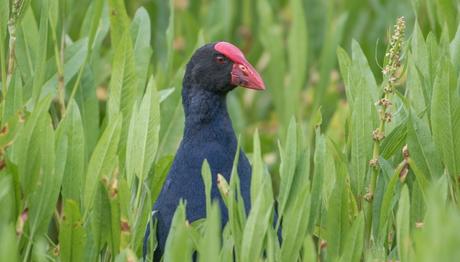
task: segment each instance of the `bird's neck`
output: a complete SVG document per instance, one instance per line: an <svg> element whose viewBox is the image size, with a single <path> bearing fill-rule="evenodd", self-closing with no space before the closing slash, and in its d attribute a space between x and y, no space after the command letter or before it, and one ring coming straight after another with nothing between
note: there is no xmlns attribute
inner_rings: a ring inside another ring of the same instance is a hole
<svg viewBox="0 0 460 262"><path fill-rule="evenodd" d="M226 94L221 94L213 92L197 86L184 86L182 92L182 99L185 115L185 125L184 136L207 135L212 137L214 133L219 136L226 135L234 136L234 133L230 118L227 110L226 101Z"/></svg>

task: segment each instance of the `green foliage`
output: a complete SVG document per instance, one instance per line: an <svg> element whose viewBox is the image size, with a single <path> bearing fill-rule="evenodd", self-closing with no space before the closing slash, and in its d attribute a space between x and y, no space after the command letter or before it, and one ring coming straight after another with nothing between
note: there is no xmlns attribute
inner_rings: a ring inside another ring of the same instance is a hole
<svg viewBox="0 0 460 262"><path fill-rule="evenodd" d="M453 261L459 257L460 205L460 6L457 0L367 1L271 0L202 1L42 0L1 0L0 8L0 253L4 261L135 261L141 259L144 232L149 225L154 236L156 221L150 221L152 205L160 193L182 134L183 122L181 83L186 63L194 50L205 43L223 40L235 43L262 75L268 90L258 93L238 88L228 96L228 108L239 136L239 145L248 155L252 165L251 212L247 215L241 198L236 155L230 182L212 176L208 162L200 163L206 191L206 218L194 222L186 219L187 203L181 202L176 211L166 246L164 261L188 261L195 253L199 261L357 261L384 260L415 261ZM229 214L229 222L222 226L220 207L210 196L212 183L217 183ZM395 19L403 14L406 19L406 37L397 41L387 34ZM155 248L156 239L150 238L149 253ZM388 74L387 64L395 65ZM400 40L401 46L391 47Z"/></svg>
<svg viewBox="0 0 460 262"><path fill-rule="evenodd" d="M458 85L457 83L458 77L455 69L447 57L442 59L439 65L433 88L433 93L431 109L433 135L434 141L437 146L440 153L444 160L448 172L453 176L458 176L460 173L460 154L457 149L460 148L460 96L458 90Z"/></svg>
<svg viewBox="0 0 460 262"><path fill-rule="evenodd" d="M64 210L62 215L61 228L59 235L59 241L61 248L61 259L68 261L81 261L83 257L84 252L83 252L85 240L85 233L82 222L81 217L78 206L76 201L71 200L66 200L64 204Z"/></svg>

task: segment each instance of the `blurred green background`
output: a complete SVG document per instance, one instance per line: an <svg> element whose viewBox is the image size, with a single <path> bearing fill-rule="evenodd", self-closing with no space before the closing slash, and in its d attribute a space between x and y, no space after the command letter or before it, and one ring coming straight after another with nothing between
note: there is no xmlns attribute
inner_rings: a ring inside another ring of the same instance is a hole
<svg viewBox="0 0 460 262"><path fill-rule="evenodd" d="M30 261L134 260L141 256L142 240L153 203L160 191L183 132L181 89L185 65L195 49L206 43L222 40L236 44L261 74L268 89L260 92L238 88L229 94L227 101L234 127L253 164L259 201L249 218L238 211L243 221L238 230L219 231L217 210L206 222L218 256L231 260L234 245L238 257L269 260L340 261L384 260L419 261L448 261L458 257L460 148L460 1L456 0L200 0L0 0L0 74L1 78L0 185L0 254L10 260ZM396 90L391 94L390 123L378 114L382 107L375 104L384 94L384 86L390 81L382 73L396 19L403 16L406 22L405 39L401 47L401 65L394 73ZM193 247L187 233L201 240L207 238L184 224L184 208L182 204L178 210L177 228L168 255L173 257L195 249L201 254L213 251L205 244ZM280 246L275 245L277 237L267 218L275 200L282 206L287 240ZM372 138L380 120L385 138L380 141ZM378 166L369 166L369 160L378 160ZM407 143L410 155L401 154Z"/></svg>
<svg viewBox="0 0 460 262"><path fill-rule="evenodd" d="M312 0L291 1L283 0L225 1L174 0L169 1L125 1L129 17L133 17L139 6L145 8L151 18L152 50L152 71L161 73L169 58L165 51L168 45L172 45L173 71L179 70L178 74L168 73L159 88L175 87L173 98L167 100L162 107L165 123L162 123L162 135L172 130L175 138L161 144L165 154L174 153L182 128L182 111L176 107L180 96L182 69L194 50L203 43L224 40L238 45L261 73L267 85L266 92L256 92L241 89L231 93L228 102L235 129L242 137L244 147L251 153L251 137L255 128L260 129L263 151L269 164L278 162L271 153L277 150L277 139L283 138L291 116L295 115L300 121L308 124L314 113L321 107L322 127L340 146L344 141L344 122L347 108L344 87L337 64L336 48L340 46L350 52L352 39L358 41L378 82L382 80L381 68L389 39L389 30L397 17L405 16L408 27L406 35L410 35L416 19L425 37L431 31L439 37L443 27L447 27L450 39L454 37L458 22L458 1L416 0L340 0L336 1ZM79 23L69 22L70 31L78 38ZM174 10L173 18L169 17L171 5ZM171 30L172 38L168 40L167 30ZM168 116L175 112L172 122ZM82 4L78 3L74 8L81 8Z"/></svg>
<svg viewBox="0 0 460 262"><path fill-rule="evenodd" d="M180 92L184 66L195 49L205 43L223 40L233 43L242 49L248 58L262 74L268 89L264 92L240 90L231 93L228 102L235 129L242 137L244 147L251 151L248 141L256 127L261 129L263 151L269 163L276 163L270 152L276 151L277 138L282 138L290 118L293 114L304 123L308 123L314 112L321 108L323 129L328 130L337 143L343 142L344 134L343 122L346 108L345 93L337 62L336 49L340 46L350 51L352 38L359 42L377 81L382 81L381 69L388 40L389 27L397 17L404 16L407 22L409 36L416 18L424 35L431 31L439 37L443 27L447 27L450 39L455 35L458 18L458 0L336 0L306 0L298 1L276 0L233 1L219 0L212 1L202 0L159 0L141 1L124 1L126 12L118 13L104 3L96 35L97 54L92 54L94 58L91 75L97 88L99 106L101 122L105 113L106 92L110 79L114 47L110 40L109 20L116 19L130 21L139 12L137 21L142 29L142 38L149 43L138 55L144 57L147 72L155 75L158 89L174 88L173 95L162 104L161 154L173 154L179 141L183 127ZM61 1L58 17L61 26L56 29L67 34L66 41L71 42L87 37L96 3L90 0L75 1ZM31 1L34 16L39 17L40 1ZM66 93L70 95L73 85L69 85ZM37 36L37 32L23 32L28 34Z"/></svg>

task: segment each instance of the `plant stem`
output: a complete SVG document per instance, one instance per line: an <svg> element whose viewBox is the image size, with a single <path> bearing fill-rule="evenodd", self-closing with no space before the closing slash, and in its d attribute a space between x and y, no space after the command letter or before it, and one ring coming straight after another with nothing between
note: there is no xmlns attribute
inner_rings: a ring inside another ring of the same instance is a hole
<svg viewBox="0 0 460 262"><path fill-rule="evenodd" d="M12 14L8 22L9 42L8 47L9 53L8 51L7 70L5 79L3 74L2 77L3 85L2 90L2 95L3 99L6 99L8 90L10 85L15 65L15 57L16 35L16 22L17 4L18 0L12 5ZM3 103L3 113L5 110L5 103Z"/></svg>
<svg viewBox="0 0 460 262"><path fill-rule="evenodd" d="M373 201L377 180L378 174L379 176L379 171L378 160L380 156L380 146L381 140L377 139L374 139L373 152L372 160L370 164L372 169L371 180L369 184L368 192L365 197L369 204L367 210L367 214L368 222L366 226L366 238L369 245L371 240L371 235L373 216ZM383 134L384 134L385 123L385 119L381 117L379 128L375 130L377 130ZM388 95L386 92L383 99L388 99ZM385 106L383 110L383 116L386 112Z"/></svg>
<svg viewBox="0 0 460 262"><path fill-rule="evenodd" d="M4 95L6 98L6 94L11 81L11 80L15 65L15 57L16 35L16 22L14 14L9 20L8 24L9 38L9 47L8 62L7 73L6 84L4 90ZM13 5L13 15L15 11L15 5Z"/></svg>
<svg viewBox="0 0 460 262"><path fill-rule="evenodd" d="M26 248L25 254L23 260L24 262L29 261L28 259L32 246L32 240L29 240Z"/></svg>
<svg viewBox="0 0 460 262"><path fill-rule="evenodd" d="M2 83L3 87L6 87L6 82L7 76L6 69L7 71L6 63L8 63L5 59L5 54L4 52L6 47L4 45L4 39L0 39L0 67ZM4 97L3 94L4 91L2 91L2 97ZM1 100L3 98L0 98L0 102Z"/></svg>
<svg viewBox="0 0 460 262"><path fill-rule="evenodd" d="M74 85L72 89L71 93L69 97L68 103L73 100L76 94L76 92L80 84L81 79L88 60L89 55L87 55L84 60L83 64L81 66L79 71ZM90 52L89 50L88 52Z"/></svg>
<svg viewBox="0 0 460 262"><path fill-rule="evenodd" d="M2 95L3 99L6 99L7 94L15 67L15 58L16 36L16 27L20 13L24 10L25 6L25 2L21 0L15 0L12 3L10 17L8 21L8 31L9 35L8 52L7 69L6 76L2 65L2 79L3 83L2 90ZM5 103L3 103L3 112L5 112ZM3 62L3 53L1 56ZM0 41L4 41L1 38Z"/></svg>
<svg viewBox="0 0 460 262"><path fill-rule="evenodd" d="M397 73L398 69L401 67L400 54L404 38L405 22L404 17L400 17L397 21L390 39L390 43L388 51L385 56L385 66L382 71L384 78L383 85L384 96L377 103L381 108L379 112L380 123L378 128L373 131L373 138L374 142L372 159L368 162L372 169L371 180L365 198L369 202L367 213L368 222L366 225L366 237L369 246L372 239L373 203L374 194L378 176L380 172L379 162L380 152L380 145L385 136L385 124L391 122L392 118L391 112L388 112L388 108L392 105L390 99L396 85Z"/></svg>

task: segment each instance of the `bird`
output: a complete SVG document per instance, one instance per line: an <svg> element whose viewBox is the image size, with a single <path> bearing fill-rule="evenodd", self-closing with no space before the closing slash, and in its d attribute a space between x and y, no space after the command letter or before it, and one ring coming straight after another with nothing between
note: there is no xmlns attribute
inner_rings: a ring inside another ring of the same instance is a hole
<svg viewBox="0 0 460 262"><path fill-rule="evenodd" d="M161 191L153 206L152 219L157 219L157 227L156 234L158 246L154 254L154 261L159 261L164 251L166 241L174 213L180 201L185 200L187 204L186 209L187 221L192 222L206 217L206 201L204 184L202 180L201 171L203 161L207 160L211 170L212 178L211 198L218 201L221 212L221 224L225 225L228 219L228 212L217 186L217 174L221 174L229 182L237 147L237 140L227 108L226 99L228 93L239 86L256 90L265 90L265 84L260 75L248 61L241 50L233 44L222 41L206 44L196 50L187 64L182 85L182 101L185 118L183 136ZM241 195L247 215L250 209L250 196L251 166L244 152L240 149L237 169L240 180ZM145 234L143 252L145 258L148 248L148 242L150 235L150 227L148 226Z"/></svg>

